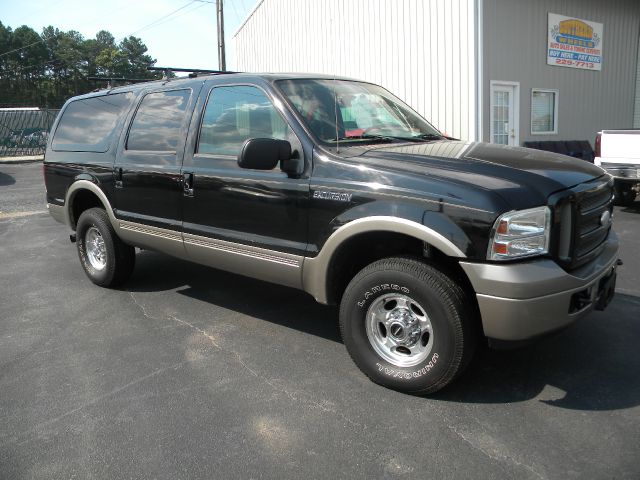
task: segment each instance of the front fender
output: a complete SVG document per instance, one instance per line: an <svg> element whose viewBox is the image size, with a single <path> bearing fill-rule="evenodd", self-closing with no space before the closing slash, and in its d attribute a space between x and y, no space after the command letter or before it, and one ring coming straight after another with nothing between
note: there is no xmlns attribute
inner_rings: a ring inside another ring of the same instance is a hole
<svg viewBox="0 0 640 480"><path fill-rule="evenodd" d="M333 232L325 242L322 248L314 258L305 258L303 265L303 288L321 303L328 303L327 281L326 281L332 258L341 244L356 235L369 232L391 232L403 234L421 240L436 248L451 257L466 258L465 253L451 240L447 238L448 232L441 233L433 228L413 219L387 215L374 215L358 218L343 224ZM440 218L440 226L447 224L444 220ZM424 216L424 210L420 216L420 221ZM461 230L455 233L460 236Z"/></svg>

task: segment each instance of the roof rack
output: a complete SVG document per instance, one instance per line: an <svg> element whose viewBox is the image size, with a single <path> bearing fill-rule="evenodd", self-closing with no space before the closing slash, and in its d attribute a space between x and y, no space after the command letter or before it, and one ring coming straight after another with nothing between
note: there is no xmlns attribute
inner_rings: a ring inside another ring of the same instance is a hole
<svg viewBox="0 0 640 480"><path fill-rule="evenodd" d="M238 73L240 72L228 71L215 70L199 69L179 68L169 67L147 67L148 71L163 71L163 79L168 79L169 72L189 72L189 78L194 78L201 74L229 74Z"/></svg>

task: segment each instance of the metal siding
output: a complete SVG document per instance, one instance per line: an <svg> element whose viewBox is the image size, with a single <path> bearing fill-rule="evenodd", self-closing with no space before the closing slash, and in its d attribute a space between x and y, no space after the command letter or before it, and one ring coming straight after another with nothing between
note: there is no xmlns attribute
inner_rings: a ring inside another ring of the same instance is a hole
<svg viewBox="0 0 640 480"><path fill-rule="evenodd" d="M640 3L636 0L563 0L483 0L483 58L482 113L483 119L482 140L489 141L490 80L520 82L520 141L569 140L589 140L592 145L597 131L610 128L630 128L633 122L633 101L635 89L640 21ZM585 19L603 24L603 56L602 71L589 71L546 65L547 16L548 12ZM531 88L559 89L558 135L530 135Z"/></svg>
<svg viewBox="0 0 640 480"><path fill-rule="evenodd" d="M640 36L639 34L638 45L637 65L636 72L635 99L634 119L633 126L635 128L640 128Z"/></svg>
<svg viewBox="0 0 640 480"><path fill-rule="evenodd" d="M259 72L305 72L329 74L358 78L380 84L404 100L442 131L462 139L475 139L475 106L476 92L474 48L475 31L474 0L264 0L234 35L237 70Z"/></svg>

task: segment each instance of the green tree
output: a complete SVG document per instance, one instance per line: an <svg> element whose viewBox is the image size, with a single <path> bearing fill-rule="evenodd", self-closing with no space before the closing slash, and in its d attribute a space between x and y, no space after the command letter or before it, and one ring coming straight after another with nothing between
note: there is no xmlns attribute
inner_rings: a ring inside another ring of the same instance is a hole
<svg viewBox="0 0 640 480"><path fill-rule="evenodd" d="M144 44L141 39L133 36L129 36L122 40L118 46L119 51L121 52L125 60L124 65L125 70L121 72L123 76L129 76L137 78L152 78L146 68L155 64L157 61L147 54L147 48Z"/></svg>
<svg viewBox="0 0 640 480"><path fill-rule="evenodd" d="M7 56L3 55L11 50L12 41L12 37L13 33L10 27L5 27L0 21L0 56L0 74L0 78L5 72L7 61Z"/></svg>
<svg viewBox="0 0 640 480"><path fill-rule="evenodd" d="M45 27L40 35L28 26L22 26L14 30L0 22L0 104L13 104L51 106L59 106L69 97L90 91L101 85L87 79L92 76L158 79L158 74L146 70L148 66L153 66L156 61L147 53L148 49L139 37L128 36L118 43L110 32L103 30L98 32L94 38L86 39L77 31L62 31L52 26Z"/></svg>
<svg viewBox="0 0 640 480"><path fill-rule="evenodd" d="M25 26L21 26L13 31L11 38L11 53L7 54L8 65L24 78L33 78L43 74L44 70L44 65L47 59L47 51L40 36L32 28Z"/></svg>

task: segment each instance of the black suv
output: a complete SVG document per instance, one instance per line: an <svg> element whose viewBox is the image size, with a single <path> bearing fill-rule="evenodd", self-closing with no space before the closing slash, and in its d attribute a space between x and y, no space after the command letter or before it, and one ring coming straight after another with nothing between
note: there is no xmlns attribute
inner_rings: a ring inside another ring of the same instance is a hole
<svg viewBox="0 0 640 480"><path fill-rule="evenodd" d="M375 382L411 393L431 393L450 383L468 363L481 336L497 342L526 340L563 327L592 310L605 308L615 289L618 242L611 226L613 180L603 170L587 162L535 150L452 140L444 136L405 104L377 84L318 76L226 74L147 83L101 91L69 100L58 116L47 146L44 170L50 214L70 228L85 272L95 284L111 288L126 281L135 265L135 247L157 250L184 259L307 291L320 303L340 305L339 319L343 340L355 363Z"/></svg>

